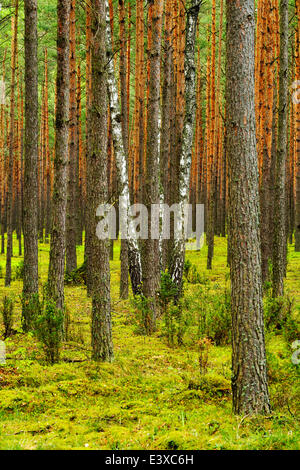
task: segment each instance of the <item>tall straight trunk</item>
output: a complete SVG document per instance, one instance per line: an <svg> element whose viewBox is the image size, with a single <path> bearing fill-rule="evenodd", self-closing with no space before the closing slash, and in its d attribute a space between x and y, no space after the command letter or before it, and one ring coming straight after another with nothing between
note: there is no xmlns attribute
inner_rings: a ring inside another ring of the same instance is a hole
<svg viewBox="0 0 300 470"><path fill-rule="evenodd" d="M279 74L279 103L278 126L278 137L276 157L275 178L274 220L274 235L273 258L273 297L282 296L284 291L285 257L286 236L285 225L285 177L287 154L287 136L288 114L288 61L289 57L288 46L288 36L289 32L288 19L288 0L280 0L280 43Z"/></svg>
<svg viewBox="0 0 300 470"><path fill-rule="evenodd" d="M263 112L264 118L261 125L260 139L261 163L260 204L261 216L260 220L262 253L262 274L263 282L269 279L269 262L272 256L272 189L271 172L272 150L273 111L274 91L274 70L275 66L274 62L275 54L274 21L274 9L273 0L269 0L265 2L266 8L266 28L264 42L264 51L263 74L261 74L263 95Z"/></svg>
<svg viewBox="0 0 300 470"><path fill-rule="evenodd" d="M51 164L49 142L49 118L48 95L48 52L45 48L45 92L44 96L45 116L45 158L46 162L45 177L45 200L46 204L45 217L45 242L48 243L51 226Z"/></svg>
<svg viewBox="0 0 300 470"><path fill-rule="evenodd" d="M1 196L0 217L1 223L1 254L4 254L4 245L5 223L5 199L6 201L5 192L5 167L6 169L5 147L5 69L6 55L7 53L5 49L2 65L2 83L0 101L0 133L0 144L1 174L1 182L0 186Z"/></svg>
<svg viewBox="0 0 300 470"><path fill-rule="evenodd" d="M86 5L86 81L86 134L85 145L86 175L86 179L89 180L89 167L88 160L90 153L90 116L91 94L91 4L91 0L87 0ZM88 257L90 238L90 233L89 226L86 222L89 218L88 210L90 205L89 201L90 197L90 188L88 184L86 184L86 201L85 224L85 251L84 255L86 260L88 261L89 255ZM89 269L87 269L86 283L87 285L87 292L90 293L90 276Z"/></svg>
<svg viewBox="0 0 300 470"><path fill-rule="evenodd" d="M77 150L78 172L77 199L78 207L77 241L78 245L82 245L83 216L84 208L85 205L84 200L84 169L83 164L82 141L81 111L82 110L81 103L81 66L79 61L77 68L77 90L76 94L77 110L76 120L77 130L77 144L76 148Z"/></svg>
<svg viewBox="0 0 300 470"><path fill-rule="evenodd" d="M57 68L56 91L57 95L55 127L56 133L56 140L54 166L54 181L52 207L52 221L49 264L48 279L48 295L55 301L57 308L62 310L64 307L64 287L65 243L66 213L67 195L67 176L68 154L69 118L69 32L70 0L58 0L57 9Z"/></svg>
<svg viewBox="0 0 300 470"><path fill-rule="evenodd" d="M69 151L68 174L67 216L66 223L66 271L70 272L77 268L76 244L78 215L77 199L76 201L78 180L77 161L77 114L76 91L76 22L75 10L76 4L75 0L71 0L70 19L70 111L69 134Z"/></svg>
<svg viewBox="0 0 300 470"><path fill-rule="evenodd" d="M96 214L98 205L107 203L108 188L107 183L107 89L105 68L106 60L106 9L105 0L92 0L92 97L90 121L91 127L91 137L90 154L88 159L90 168L89 169L90 201L89 214L90 235L89 262L92 302L92 358L97 361L111 361L113 357L113 350L111 326L110 281L109 252L109 239L99 240L96 234L96 229L98 221Z"/></svg>
<svg viewBox="0 0 300 470"><path fill-rule="evenodd" d="M119 12L120 34L120 41L121 45L120 56L120 65L119 69L121 94L121 104L122 126L123 144L128 166L129 138L129 121L127 87L127 65L126 42L126 35L125 26L126 22L125 15L125 4L124 0L119 0ZM120 259L121 263L120 284L120 298L124 299L128 298L128 253L127 240L121 238L121 250Z"/></svg>
<svg viewBox="0 0 300 470"><path fill-rule="evenodd" d="M6 264L5 286L10 286L11 280L11 260L13 249L13 178L14 156L14 147L15 125L15 83L16 67L17 45L18 12L19 5L18 0L15 0L15 12L12 18L12 43L11 66L11 83L10 114L9 146L7 185L7 206L6 210L7 214L7 241Z"/></svg>
<svg viewBox="0 0 300 470"><path fill-rule="evenodd" d="M197 22L200 6L200 2L196 0L192 0L187 6L186 34L185 45L184 77L185 79L185 112L182 139L182 146L179 164L179 198L178 202L180 206L181 214L180 226L181 236L174 238L174 246L170 262L170 273L173 281L181 293L184 262L185 258L184 218L183 204L188 203L190 174L194 128L194 124L196 111L196 78L195 55L195 45Z"/></svg>
<svg viewBox="0 0 300 470"><path fill-rule="evenodd" d="M296 170L295 168L296 176L296 199L295 206L296 204L295 223L295 251L298 252L300 251L300 104L298 98L298 103L295 104L295 122L296 126L295 130L296 136ZM298 22L297 21L296 52L296 80L300 80L300 5L299 1L296 1L296 15Z"/></svg>
<svg viewBox="0 0 300 470"><path fill-rule="evenodd" d="M169 177L169 161L171 138L171 120L172 98L172 62L173 56L172 52L171 31L171 16L172 0L167 0L165 8L164 50L163 78L162 93L162 113L161 126L160 149L160 180L161 192L160 199L162 203L168 204L169 200L169 193L168 189ZM161 260L162 272L167 268L167 256L168 240L162 240L161 253Z"/></svg>
<svg viewBox="0 0 300 470"><path fill-rule="evenodd" d="M258 176L255 128L254 63L254 37L255 21L253 0L246 0L241 4L239 0L226 0L227 12L227 39L226 91L227 155L229 167L229 207L231 295L232 321L232 376L233 410L237 414L268 413L270 409L267 380L263 315L261 265L259 226L259 209Z"/></svg>
<svg viewBox="0 0 300 470"><path fill-rule="evenodd" d="M216 200L216 166L217 162L215 150L216 122L216 97L215 74L216 50L216 7L215 0L212 1L212 42L211 49L210 92L210 127L208 147L208 171L210 182L208 196L208 206L207 235L208 254L207 259L207 269L212 269L212 263L214 248L215 217L214 216Z"/></svg>
<svg viewBox="0 0 300 470"><path fill-rule="evenodd" d="M37 173L38 157L38 65L37 48L38 44L37 33L37 0L25 0L24 4L25 24L25 125L24 160L24 181L23 204L23 224L24 246L24 266L23 289L22 316L25 321L24 325L28 323L25 319L31 318L31 314L27 310L30 304L29 299L38 293L38 216L37 212L38 202L38 177Z"/></svg>
<svg viewBox="0 0 300 470"><path fill-rule="evenodd" d="M127 161L124 149L122 131L120 110L117 85L114 70L114 64L112 58L111 28L110 24L108 0L106 0L106 26L107 30L106 34L107 54L108 59L107 66L107 83L112 127L111 127L115 158L118 176L119 193L121 197L121 203L119 210L128 216L128 212L130 205L130 200L128 176ZM128 217L127 234L121 233L124 238L127 238L129 271L132 289L134 295L141 293L141 285L142 275L141 260L139 248L137 241L132 234L134 229L132 217Z"/></svg>
<svg viewBox="0 0 300 470"><path fill-rule="evenodd" d="M144 189L143 194L144 198L143 200L148 212L148 238L142 242L142 276L143 295L150 300L149 304L150 308L149 316L145 320L145 328L148 335L154 331L156 322L156 293L159 283L159 240L152 237L151 232L151 216L154 205L159 205L159 150L158 145L159 123L160 89L160 62L162 23L163 0L153 0L150 3L153 9L151 17L151 47L149 51L149 97L147 105L147 129L146 162Z"/></svg>

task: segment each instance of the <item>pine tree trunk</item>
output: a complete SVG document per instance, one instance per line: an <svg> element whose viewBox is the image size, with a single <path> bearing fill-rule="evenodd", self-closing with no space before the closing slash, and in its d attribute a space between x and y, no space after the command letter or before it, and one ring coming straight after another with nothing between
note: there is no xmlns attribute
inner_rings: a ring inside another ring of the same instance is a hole
<svg viewBox="0 0 300 470"><path fill-rule="evenodd" d="M38 44L37 33L37 0L25 0L24 4L25 22L25 133L24 160L24 183L23 206L24 260L23 294L22 311L23 320L30 317L30 312L25 312L28 307L28 302L32 296L38 293L38 216L37 212L38 202L38 181L37 176L38 154L38 65L37 48Z"/></svg>
<svg viewBox="0 0 300 470"><path fill-rule="evenodd" d="M278 137L275 167L275 184L274 207L274 225L273 268L273 297L282 296L284 291L285 259L286 244L285 215L286 210L285 187L285 177L287 154L287 136L288 114L288 41L288 35L289 31L288 22L288 0L280 0L280 39L279 80L279 101L278 124Z"/></svg>
<svg viewBox="0 0 300 470"><path fill-rule="evenodd" d="M299 102L295 105L296 137L296 170L295 168L296 176L296 199L295 206L296 204L295 225L295 251L298 252L300 251L300 104ZM296 1L296 14L298 21L297 25L296 54L296 80L300 80L300 5L299 1Z"/></svg>
<svg viewBox="0 0 300 470"><path fill-rule="evenodd" d="M7 241L6 264L5 286L10 286L11 280L11 259L13 251L13 178L14 156L14 147L15 125L15 83L16 67L17 45L18 10L19 5L18 0L15 0L15 12L12 18L12 44L11 67L11 87L10 94L11 92L10 105L10 119L9 142L8 170L7 183L7 205L6 209L7 215Z"/></svg>
<svg viewBox="0 0 300 470"><path fill-rule="evenodd" d="M67 216L66 221L66 271L70 272L77 268L76 243L77 234L78 210L76 196L77 196L78 172L76 169L77 163L77 114L76 91L76 27L75 23L76 19L75 14L75 0L71 0L70 19L70 111L69 134L69 151L68 174Z"/></svg>
<svg viewBox="0 0 300 470"><path fill-rule="evenodd" d="M245 0L242 4L237 0L227 0L227 44L226 90L227 154L229 169L229 218L231 290L232 326L232 371L233 411L239 414L268 413L270 409L267 380L264 333L262 295L261 262L259 231L259 205L257 160L255 130L254 85L254 4L252 0Z"/></svg>
<svg viewBox="0 0 300 470"><path fill-rule="evenodd" d="M156 294L159 284L159 240L152 237L151 232L151 217L153 205L159 205L159 149L158 144L159 122L160 90L160 60L163 0L152 0L149 7L153 8L151 19L151 46L149 52L149 97L147 105L147 132L146 155L145 181L144 182L143 201L147 209L148 217L148 238L142 242L142 276L143 294L149 301L149 315L145 320L145 328L148 335L154 331L156 322Z"/></svg>
<svg viewBox="0 0 300 470"><path fill-rule="evenodd" d="M48 294L56 303L57 308L62 310L64 307L64 282L65 248L66 210L67 198L67 176L68 154L69 118L69 32L70 0L58 0L57 9L57 17L58 21L57 34L57 77L56 82L57 96L55 128L56 132L56 140L54 166L54 181L52 207L52 221L49 264L48 279Z"/></svg>
<svg viewBox="0 0 300 470"><path fill-rule="evenodd" d="M89 214L90 218L87 222L90 226L89 264L92 300L92 358L97 361L111 361L113 357L113 349L111 327L110 282L109 251L109 239L99 240L96 234L96 229L98 221L96 214L98 205L107 203L108 188L107 183L107 91L105 67L106 61L106 9L105 0L92 0L92 83L91 124L91 140L89 160L90 169L89 173L90 177L88 184L90 185L90 203Z"/></svg>

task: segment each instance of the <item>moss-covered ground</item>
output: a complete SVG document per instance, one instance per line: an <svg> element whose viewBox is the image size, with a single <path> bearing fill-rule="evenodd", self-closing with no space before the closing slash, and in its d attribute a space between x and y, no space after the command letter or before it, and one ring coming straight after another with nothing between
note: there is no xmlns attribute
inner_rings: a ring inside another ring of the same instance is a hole
<svg viewBox="0 0 300 470"><path fill-rule="evenodd" d="M0 255L0 267L2 274L0 281L0 302L5 295L15 296L14 327L19 332L6 341L7 363L0 366L0 449L299 449L299 367L291 362L292 347L282 334L267 333L266 337L272 408L272 415L251 417L233 415L231 408L230 375L231 355L230 345L212 346L209 350L207 373L200 378L198 351L187 343L174 347L168 346L161 328L150 338L138 334L134 318L135 313L130 301L119 301L119 244L116 243L111 270L113 335L115 359L112 363L95 363L90 360L90 302L84 286L66 286L66 305L71 318L69 340L63 344L60 363L48 366L44 361L41 346L32 334L22 334L20 326L22 280L14 280L10 288L4 288L5 256ZM217 238L212 272L206 270L206 247L199 252L189 252L187 256L214 288L223 291L226 280L226 240ZM294 300L293 315L297 315L300 304L300 254L294 254L292 245L289 249L286 289ZM49 245L39 244L40 283L42 287L47 277ZM78 264L83 262L83 247L78 247ZM13 273L22 258L16 255L13 259ZM196 285L188 285L187 291L191 296ZM198 383L201 378L201 387L191 387L191 383ZM17 241L13 250L17 253ZM1 323L0 338L3 331Z"/></svg>

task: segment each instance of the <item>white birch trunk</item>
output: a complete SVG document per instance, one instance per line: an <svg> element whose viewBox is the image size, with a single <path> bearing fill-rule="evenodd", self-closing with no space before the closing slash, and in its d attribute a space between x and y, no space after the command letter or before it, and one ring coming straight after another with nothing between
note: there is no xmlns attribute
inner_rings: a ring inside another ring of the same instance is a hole
<svg viewBox="0 0 300 470"><path fill-rule="evenodd" d="M133 295L140 293L140 289L142 276L141 259L138 243L134 235L134 224L129 212L130 204L130 198L128 178L127 157L124 148L122 134L121 115L118 94L118 89L114 72L113 51L112 52L111 30L108 1L106 0L106 27L107 57L108 61L107 68L107 80L108 92L112 126L112 138L114 147L120 190L120 201L119 210L122 218L127 221L125 228L123 223L126 233L121 233L122 238L127 238L128 248L128 256L129 272L131 280Z"/></svg>
<svg viewBox="0 0 300 470"><path fill-rule="evenodd" d="M185 218L184 205L188 203L191 164L196 106L196 79L195 56L195 43L197 22L201 1L197 0L192 0L187 13L185 56L184 72L185 76L185 114L183 132L181 156L179 166L179 202L181 217L178 222L174 232L181 235L174 238L174 245L170 268L170 270L173 282L179 287L179 293L181 289L185 254L185 243L184 222Z"/></svg>

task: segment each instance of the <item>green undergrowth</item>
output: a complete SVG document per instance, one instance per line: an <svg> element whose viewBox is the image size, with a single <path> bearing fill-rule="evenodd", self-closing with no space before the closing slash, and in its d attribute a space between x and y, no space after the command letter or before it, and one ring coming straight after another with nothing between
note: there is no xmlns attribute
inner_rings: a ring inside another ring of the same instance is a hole
<svg viewBox="0 0 300 470"><path fill-rule="evenodd" d="M230 333L223 338L219 346L214 339L205 339L201 368L198 350L191 338L195 331L194 319L185 331L182 344L169 345L164 330L163 320L159 319L159 328L151 338L138 333L132 299L120 302L118 297L120 273L119 264L119 244L115 242L114 259L111 264L112 306L113 335L115 358L112 364L90 362L90 319L91 303L82 284L66 286L66 306L69 317L67 339L63 344L59 364L47 365L42 347L34 335L22 333L20 320L22 282L20 275L21 257L15 256L13 260L14 280L10 288L4 288L4 279L0 277L0 303L6 295L14 300L13 325L14 334L6 339L7 361L0 366L0 449L217 449L299 449L299 367L291 362L292 349L289 337L273 322L266 335L269 382L273 412L268 416L236 416L232 414L230 385L231 369ZM184 287L185 297L192 301L191 311L195 313L202 308L198 301L200 291L206 293L212 317L217 324L219 307L218 300L211 300L210 293L221 296L228 287L228 269L226 265L226 240L217 237L212 271L206 271L206 246L199 252L189 252L186 257L194 267ZM290 246L286 289L293 300L292 314L297 322L300 305L300 257ZM47 276L49 245L39 244L40 287L45 283ZM0 273L5 273L5 256L0 254ZM83 247L78 247L78 266L83 262ZM5 331L1 323L0 336Z"/></svg>

